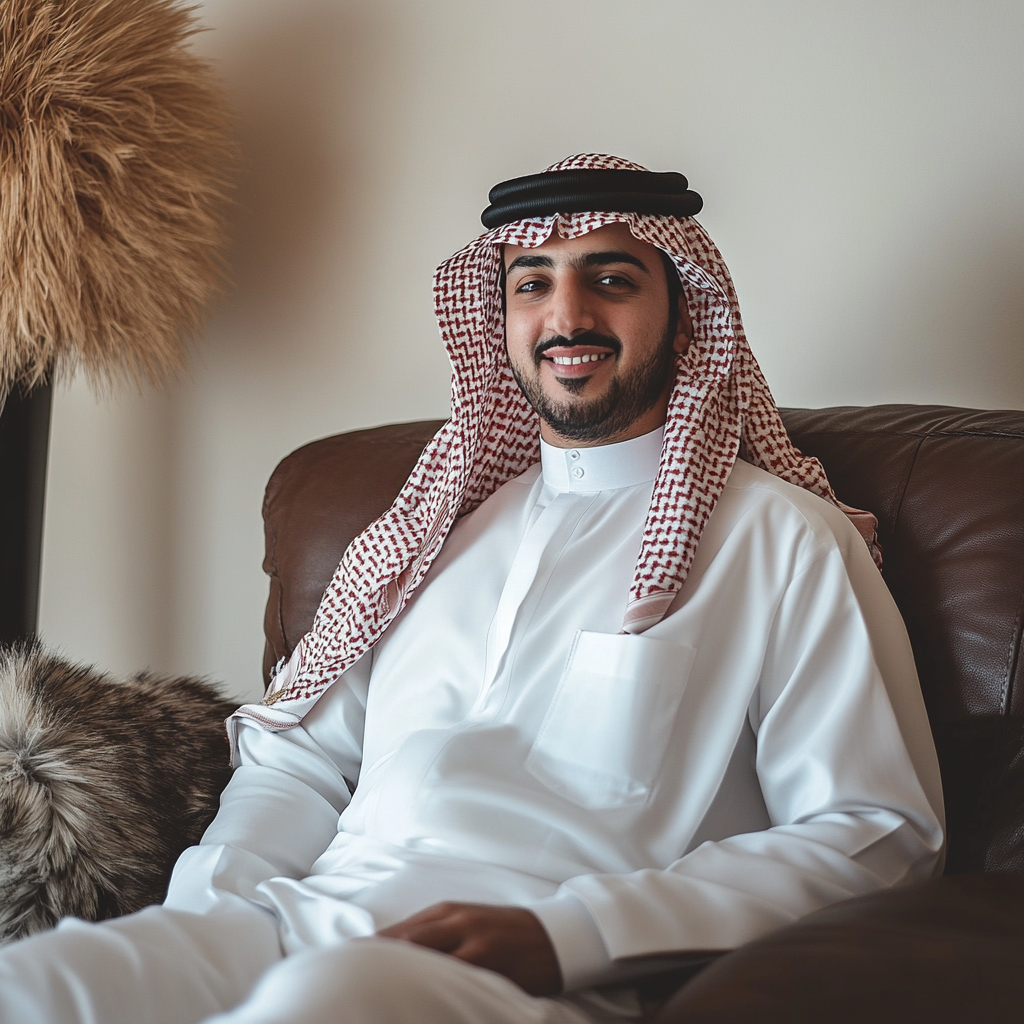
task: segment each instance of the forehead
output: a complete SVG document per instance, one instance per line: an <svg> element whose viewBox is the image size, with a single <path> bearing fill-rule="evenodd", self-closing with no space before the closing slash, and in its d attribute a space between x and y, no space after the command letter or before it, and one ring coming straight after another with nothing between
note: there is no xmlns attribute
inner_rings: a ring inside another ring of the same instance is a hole
<svg viewBox="0 0 1024 1024"><path fill-rule="evenodd" d="M556 265L564 261L570 261L588 253L619 251L628 253L642 260L649 268L658 265L658 250L652 245L633 236L625 223L620 222L604 226L579 237L568 239L554 233L540 246L529 248L508 244L503 245L505 266L507 267L520 255L542 253L552 259Z"/></svg>

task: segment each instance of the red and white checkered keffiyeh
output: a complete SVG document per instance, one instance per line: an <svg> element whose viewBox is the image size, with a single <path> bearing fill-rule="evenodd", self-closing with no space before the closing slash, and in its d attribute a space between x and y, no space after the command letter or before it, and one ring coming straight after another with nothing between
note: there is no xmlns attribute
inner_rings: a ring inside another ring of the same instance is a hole
<svg viewBox="0 0 1024 1024"><path fill-rule="evenodd" d="M453 368L452 417L430 441L391 508L353 540L326 590L310 632L303 637L291 660L276 673L263 704L239 710L272 730L293 726L339 675L372 647L421 583L456 519L479 505L499 487L539 461L539 419L518 388L507 361L499 279L503 243L538 247L554 232L572 239L614 222L625 222L634 236L664 250L674 262L685 287L695 338L679 362L665 427L663 450L623 624L624 631L638 634L661 619L686 578L702 533L742 447L746 460L839 506L820 463L793 448L767 385L747 345L733 284L721 255L701 226L692 219L633 213L566 213L522 220L487 231L441 265L434 276L435 310ZM590 168L644 170L639 165L611 156L584 154L556 163L548 171ZM871 542L875 517L842 507Z"/></svg>

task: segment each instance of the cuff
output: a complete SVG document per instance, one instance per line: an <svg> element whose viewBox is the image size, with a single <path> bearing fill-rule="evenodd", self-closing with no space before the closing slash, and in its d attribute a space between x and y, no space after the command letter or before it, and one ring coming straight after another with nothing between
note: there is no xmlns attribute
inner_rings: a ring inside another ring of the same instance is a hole
<svg viewBox="0 0 1024 1024"><path fill-rule="evenodd" d="M564 992L604 983L612 971L612 962L594 920L582 900L570 892L562 891L553 896L524 906L538 917L549 936L557 956L562 977Z"/></svg>
<svg viewBox="0 0 1024 1024"><path fill-rule="evenodd" d="M255 854L223 845L199 845L186 849L175 864L164 903L167 908L199 914L209 913L222 905L237 902L238 897L251 902L258 884L277 873L272 865Z"/></svg>

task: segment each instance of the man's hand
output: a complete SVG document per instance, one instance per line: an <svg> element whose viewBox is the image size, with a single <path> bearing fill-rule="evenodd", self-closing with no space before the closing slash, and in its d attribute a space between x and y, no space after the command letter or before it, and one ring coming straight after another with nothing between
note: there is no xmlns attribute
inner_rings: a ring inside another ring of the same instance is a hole
<svg viewBox="0 0 1024 1024"><path fill-rule="evenodd" d="M561 992L562 980L556 953L544 928L533 913L522 908L451 902L445 902L433 906L378 933L382 937L402 940L446 953L466 962L504 975L531 995L548 996Z"/></svg>

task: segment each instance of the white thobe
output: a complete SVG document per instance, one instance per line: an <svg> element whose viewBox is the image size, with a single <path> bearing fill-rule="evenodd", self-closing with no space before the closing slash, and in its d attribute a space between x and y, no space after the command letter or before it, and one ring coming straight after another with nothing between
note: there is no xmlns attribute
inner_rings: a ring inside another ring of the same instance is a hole
<svg viewBox="0 0 1024 1024"><path fill-rule="evenodd" d="M567 990L635 974L662 953L729 949L837 900L930 877L940 864L942 841L940 778L909 644L901 619L860 537L841 511L807 492L739 461L705 529L689 577L663 620L639 636L620 631L661 449L662 430L622 444L565 450L543 445L542 461L457 523L420 589L374 649L337 681L294 730L274 734L248 722L238 727L238 767L202 844L185 853L175 870L168 905L201 912L232 892L271 911L287 953L328 946L388 926L442 899L521 905L536 913L552 938Z"/></svg>

